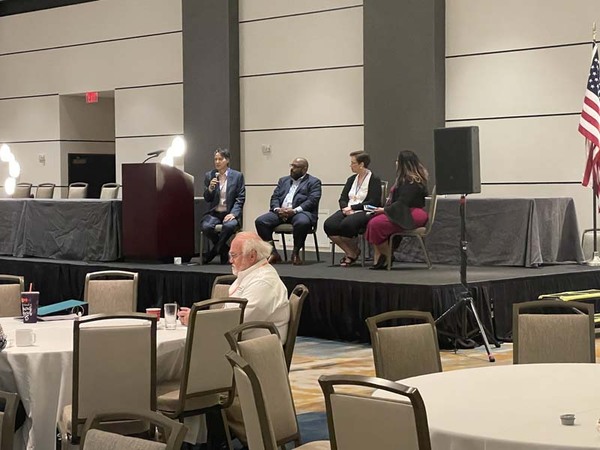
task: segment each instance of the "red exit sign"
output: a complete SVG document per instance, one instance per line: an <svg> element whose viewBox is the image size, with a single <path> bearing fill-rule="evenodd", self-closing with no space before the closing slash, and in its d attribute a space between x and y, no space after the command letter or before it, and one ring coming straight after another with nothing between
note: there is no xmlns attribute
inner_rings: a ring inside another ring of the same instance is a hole
<svg viewBox="0 0 600 450"><path fill-rule="evenodd" d="M98 101L98 92L86 92L86 103L97 103Z"/></svg>

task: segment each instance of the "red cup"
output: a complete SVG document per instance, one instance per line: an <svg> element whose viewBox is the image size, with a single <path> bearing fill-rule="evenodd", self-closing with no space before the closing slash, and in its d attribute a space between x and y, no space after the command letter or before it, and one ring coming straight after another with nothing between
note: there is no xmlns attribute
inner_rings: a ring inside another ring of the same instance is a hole
<svg viewBox="0 0 600 450"><path fill-rule="evenodd" d="M156 316L158 322L159 320L160 322L161 314L161 308L146 308L146 313L149 314Z"/></svg>

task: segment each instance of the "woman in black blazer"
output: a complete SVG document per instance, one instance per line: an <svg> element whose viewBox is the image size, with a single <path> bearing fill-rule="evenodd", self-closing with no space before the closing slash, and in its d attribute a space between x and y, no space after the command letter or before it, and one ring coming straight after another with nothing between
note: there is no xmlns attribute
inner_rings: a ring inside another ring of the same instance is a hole
<svg viewBox="0 0 600 450"><path fill-rule="evenodd" d="M375 264L371 269L384 269L387 264L387 259L391 258L387 241L392 234L405 230L417 228L425 225L428 220L428 213L424 210L425 198L428 194L426 185L428 173L416 154L410 150L406 150L399 153L396 163L397 169L397 177L383 208L377 208L374 212L374 216L368 224L365 236L368 242L373 243L375 250L374 260Z"/></svg>
<svg viewBox="0 0 600 450"><path fill-rule="evenodd" d="M365 211L364 206L369 205L375 207L381 206L381 180L368 169L370 162L370 157L368 153L360 151L350 153L350 167L354 175L348 178L339 199L340 209L327 219L324 224L324 229L329 238L343 250L345 255L339 264L344 267L348 267L356 261L360 254L360 250L354 237L365 230L370 217Z"/></svg>

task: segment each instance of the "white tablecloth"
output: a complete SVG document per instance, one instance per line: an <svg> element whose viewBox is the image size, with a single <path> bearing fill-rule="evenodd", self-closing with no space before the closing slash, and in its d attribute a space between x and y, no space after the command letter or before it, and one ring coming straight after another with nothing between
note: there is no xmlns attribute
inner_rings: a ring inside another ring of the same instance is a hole
<svg viewBox="0 0 600 450"><path fill-rule="evenodd" d="M600 415L600 364L529 364L527 365L493 366L432 374L401 380L402 384L418 387L426 405L433 450L497 450L600 449L600 434L595 428ZM559 416L566 413L576 414L575 426L565 426L561 424ZM376 391L374 395L389 398L396 396L382 391Z"/></svg>
<svg viewBox="0 0 600 450"><path fill-rule="evenodd" d="M54 450L57 419L64 406L71 403L72 380L72 338L73 321L38 322L37 324L25 324L13 318L1 318L0 322L12 345L0 353L0 389L19 393L29 417L21 430L22 435L17 435L15 448L22 447L25 443L27 449L46 450ZM157 334L157 382L179 378L181 370L186 333L186 327L179 327L175 330L158 329ZM36 337L35 345L28 347L14 347L15 329L28 328L34 330Z"/></svg>

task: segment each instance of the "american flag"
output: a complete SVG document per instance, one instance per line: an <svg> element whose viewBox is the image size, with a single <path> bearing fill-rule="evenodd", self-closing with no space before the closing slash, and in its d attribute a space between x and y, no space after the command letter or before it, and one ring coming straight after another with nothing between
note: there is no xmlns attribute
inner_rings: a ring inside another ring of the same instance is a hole
<svg viewBox="0 0 600 450"><path fill-rule="evenodd" d="M600 69L597 44L594 41L591 65L578 130L586 139L586 147L588 151L586 165L582 184L588 187L591 176L593 181L593 190L598 197L598 184L600 180L600 80Z"/></svg>

